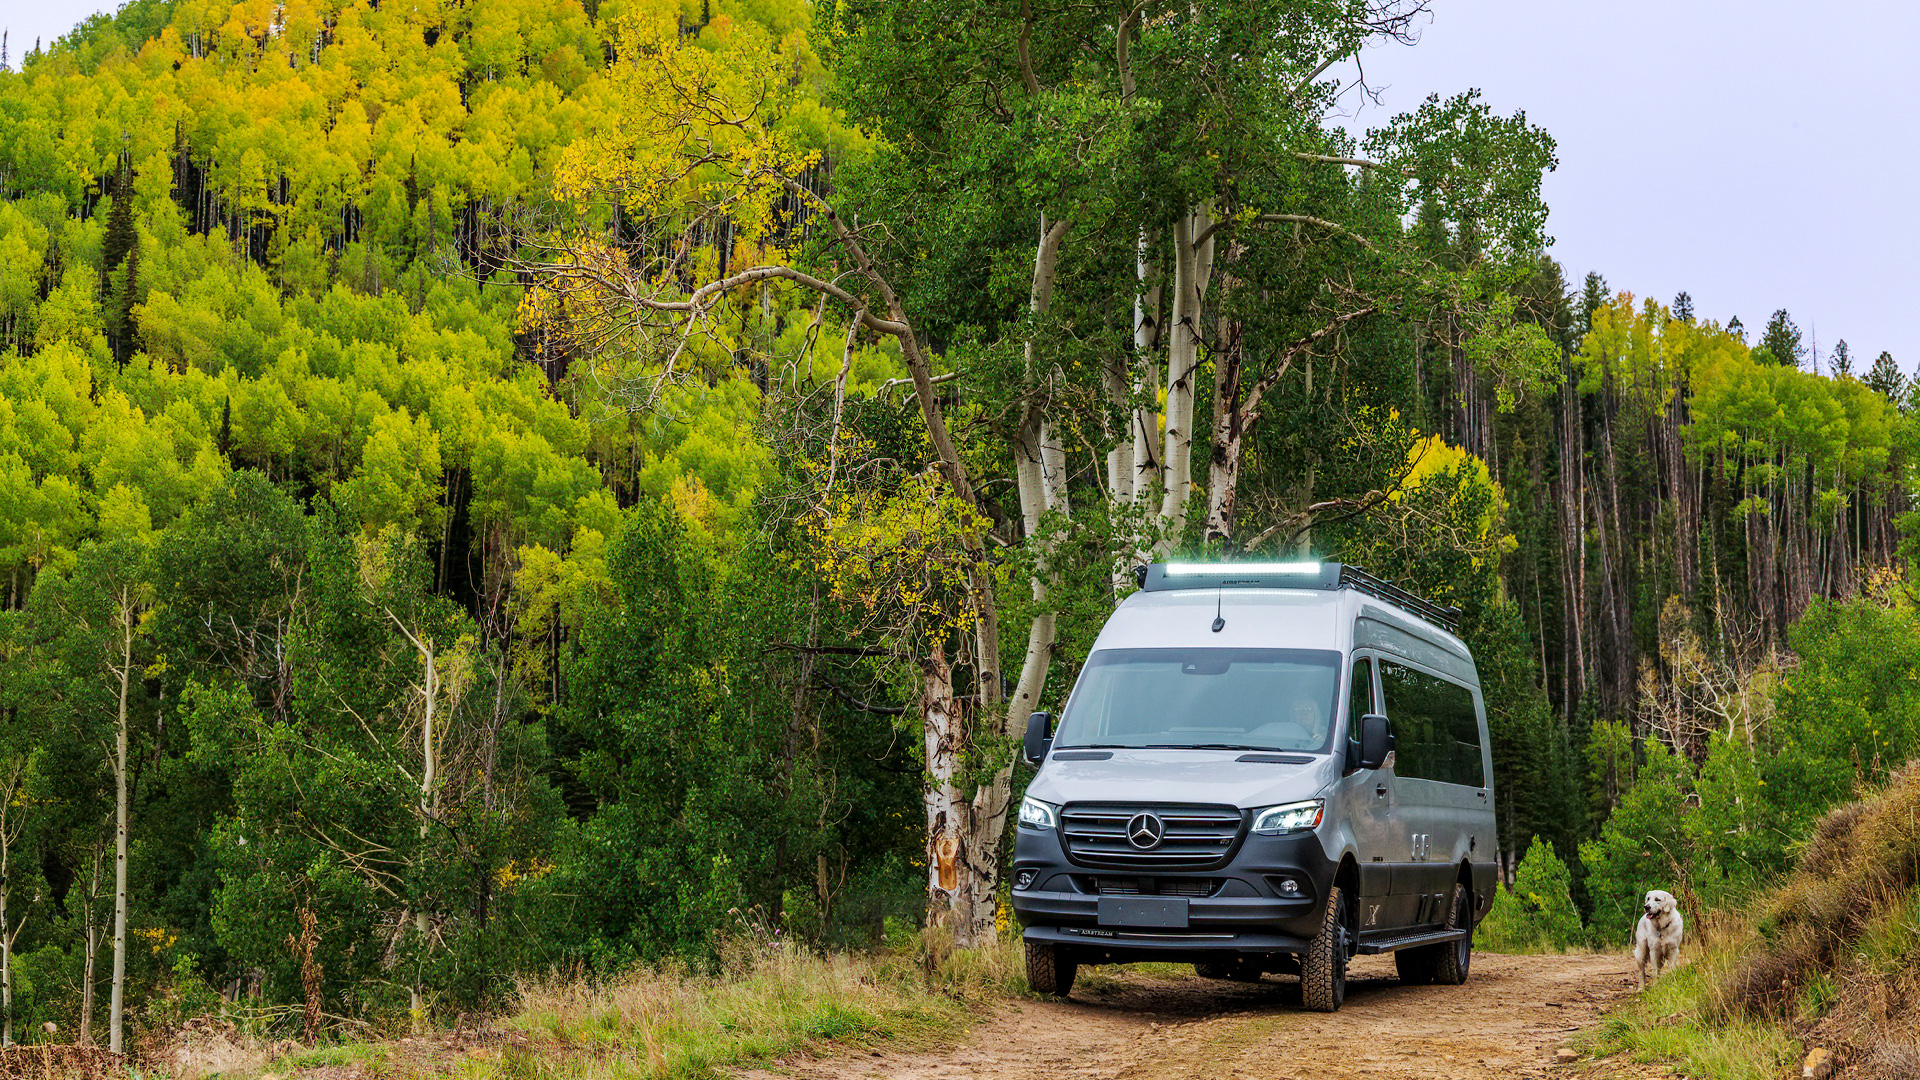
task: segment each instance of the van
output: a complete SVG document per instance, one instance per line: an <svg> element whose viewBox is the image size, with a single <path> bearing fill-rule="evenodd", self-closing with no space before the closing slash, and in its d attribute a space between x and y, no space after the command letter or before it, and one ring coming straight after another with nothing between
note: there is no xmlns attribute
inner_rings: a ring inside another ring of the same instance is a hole
<svg viewBox="0 0 1920 1080"><path fill-rule="evenodd" d="M1140 589L1117 607L1094 644L1059 719L1035 712L1025 732L1024 756L1038 768L1017 814L1011 900L1022 925L1030 983L1039 992L1066 996L1081 966L1150 960L1192 963L1202 977L1256 979L1267 973L1298 973L1305 1007L1330 1012L1341 1006L1351 956L1392 952L1403 983L1460 984L1469 976L1472 928L1492 903L1497 861L1492 762L1482 695L1472 654L1453 630L1457 615L1352 567L1332 563L1164 564L1136 569Z"/></svg>

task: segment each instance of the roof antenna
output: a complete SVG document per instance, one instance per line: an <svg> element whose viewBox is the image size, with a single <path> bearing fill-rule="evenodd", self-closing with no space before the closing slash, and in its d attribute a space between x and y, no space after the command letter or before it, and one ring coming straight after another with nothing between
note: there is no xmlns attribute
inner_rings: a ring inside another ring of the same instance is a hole
<svg viewBox="0 0 1920 1080"><path fill-rule="evenodd" d="M1212 632L1219 633L1225 626L1225 621L1223 617L1221 604L1224 586L1217 587L1216 598L1216 617L1212 624Z"/></svg>

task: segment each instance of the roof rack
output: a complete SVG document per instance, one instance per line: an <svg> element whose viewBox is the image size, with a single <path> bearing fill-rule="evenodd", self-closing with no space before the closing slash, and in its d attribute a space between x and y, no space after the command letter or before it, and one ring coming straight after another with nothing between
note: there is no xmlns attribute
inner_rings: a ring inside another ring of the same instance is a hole
<svg viewBox="0 0 1920 1080"><path fill-rule="evenodd" d="M1338 585L1370 595L1408 611L1457 634L1462 610L1457 606L1441 606L1399 587L1356 566L1341 565Z"/></svg>
<svg viewBox="0 0 1920 1080"><path fill-rule="evenodd" d="M1134 569L1135 582L1144 592L1202 588L1283 588L1332 590L1349 589L1374 597L1457 634L1462 609L1436 604L1353 565L1303 561L1271 563L1159 563L1137 565Z"/></svg>

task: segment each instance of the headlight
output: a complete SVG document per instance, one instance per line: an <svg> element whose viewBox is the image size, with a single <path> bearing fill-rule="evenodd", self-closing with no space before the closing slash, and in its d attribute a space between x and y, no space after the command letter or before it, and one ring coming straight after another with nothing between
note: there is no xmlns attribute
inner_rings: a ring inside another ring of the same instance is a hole
<svg viewBox="0 0 1920 1080"><path fill-rule="evenodd" d="M1319 824L1323 815L1324 800L1315 799L1272 807L1259 812L1256 816L1252 831L1257 834L1272 835L1311 830Z"/></svg>
<svg viewBox="0 0 1920 1080"><path fill-rule="evenodd" d="M1024 797L1019 812L1019 824L1023 827L1035 829L1054 829L1057 821L1057 806L1029 797Z"/></svg>

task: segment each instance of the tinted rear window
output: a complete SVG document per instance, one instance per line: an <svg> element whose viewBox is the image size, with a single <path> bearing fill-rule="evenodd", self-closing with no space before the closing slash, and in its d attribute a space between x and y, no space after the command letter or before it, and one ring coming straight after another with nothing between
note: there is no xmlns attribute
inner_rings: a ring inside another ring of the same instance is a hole
<svg viewBox="0 0 1920 1080"><path fill-rule="evenodd" d="M1440 677L1389 662L1380 663L1385 709L1396 740L1396 775L1475 787L1484 787L1479 725L1471 690Z"/></svg>

